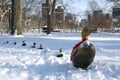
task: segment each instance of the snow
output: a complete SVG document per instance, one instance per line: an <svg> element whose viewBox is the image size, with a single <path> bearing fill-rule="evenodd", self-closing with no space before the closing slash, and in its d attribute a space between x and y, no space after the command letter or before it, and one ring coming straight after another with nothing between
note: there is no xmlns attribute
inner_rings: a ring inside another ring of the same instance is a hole
<svg viewBox="0 0 120 80"><path fill-rule="evenodd" d="M72 48L75 44L81 40L80 33L52 33L51 35L47 35L43 33L35 35L28 34L25 34L21 36L14 36L4 35L0 35L0 80L120 80L120 33L103 33L91 34L89 38L90 42L93 43L96 48L96 55L94 61L88 70L83 70L79 68L77 69L73 66L70 60L70 55ZM62 48L64 57L59 58L55 56L59 53L59 49ZM36 43L36 48L31 48L31 47L35 41ZM22 41L25 41L27 45L25 46L20 46L22 45ZM38 49L41 43L43 47L43 49L42 50ZM14 45L14 43L15 42L18 44Z"/></svg>

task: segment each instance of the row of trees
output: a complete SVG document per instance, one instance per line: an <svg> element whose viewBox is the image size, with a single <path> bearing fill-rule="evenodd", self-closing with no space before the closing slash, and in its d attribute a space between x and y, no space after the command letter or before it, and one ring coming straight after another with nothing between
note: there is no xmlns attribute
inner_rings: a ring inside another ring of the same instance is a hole
<svg viewBox="0 0 120 80"><path fill-rule="evenodd" d="M109 30L111 26L111 20L112 22L110 15L108 14L103 14L102 11L95 11L92 15L88 15L88 19L87 23L89 27L93 28L94 30L101 29L102 31L107 30ZM95 14L98 12L100 14Z"/></svg>
<svg viewBox="0 0 120 80"><path fill-rule="evenodd" d="M107 31L111 31L112 28L114 30L116 26L116 25L114 25L114 20L113 22L114 19L112 15L110 13L114 12L111 10L114 8L120 8L120 1L118 0L106 0L107 4L104 5L106 6L110 3L114 3L110 5L112 5L111 8L108 9L104 7L105 8L101 8L97 2L95 2L95 0L92 1L89 1L89 7L87 8L89 8L87 12L86 12L88 16L86 21L87 25L95 30L100 29L98 30ZM117 24L120 24L120 22L118 22L120 20L118 17L115 22L116 22L117 20ZM118 13L117 10L116 13ZM118 26L116 27L120 27L120 26ZM105 13L106 12L108 13Z"/></svg>
<svg viewBox="0 0 120 80"><path fill-rule="evenodd" d="M47 34L50 34L50 30L52 25L53 17L54 17L53 14L55 9L56 3L56 2L60 4L61 3L62 5L62 1L50 0L18 0L20 1L16 0L1 0L0 3L0 10L1 8L0 12L1 11L0 15L2 16L0 18L1 22L1 28L0 28L1 30L5 28L6 29L5 27L2 27L3 26L3 22L6 22L5 20L8 20L8 18L10 22L9 23L9 27L11 35L13 35L15 32L16 29L17 31L18 36L20 34L22 34L22 28L26 28L30 27L29 23L33 21L30 20L36 20L38 25L38 29L40 28L40 24L42 20L41 19L41 4L46 2L48 7L47 10L47 24L48 28L47 26L48 30L47 28ZM4 21L3 20L3 14L5 14L4 19ZM7 9L10 8L9 10ZM8 13L9 11L9 15Z"/></svg>
<svg viewBox="0 0 120 80"><path fill-rule="evenodd" d="M41 19L41 4L45 2L46 2L48 7L47 12L47 24L48 28L47 30L47 34L50 34L50 29L53 24L53 17L54 17L53 15L55 8L56 5L61 4L63 7L65 11L67 11L66 6L67 8L68 4L63 4L63 0L0 0L0 30L5 29L6 29L3 24L6 24L6 22L9 22L8 26L7 27L7 28L11 34L12 36L15 32L16 29L18 35L22 34L22 29L25 28L30 28L30 27L29 23L31 22L32 23L34 18L35 19L37 20L34 23L37 21L38 29L40 29L41 24L40 24L42 20ZM75 20L72 20L72 24L70 21L67 22L73 25L72 26L71 28L76 28L76 24L75 26L73 23L77 24L75 22L77 19L77 17L81 17L81 13L87 14L84 16L86 16L93 12L93 11L101 9L99 5L99 3L98 5L96 1L95 3L95 0L91 1L90 0L88 4L89 8L87 10L87 11L79 13L80 14L76 14L73 16ZM118 6L120 5L119 0L104 0L106 1L115 3L114 5ZM69 0L71 1L73 0Z"/></svg>
<svg viewBox="0 0 120 80"><path fill-rule="evenodd" d="M0 24L1 30L2 28L3 30L2 25L3 27L2 22L6 22L4 21L3 20L4 15L5 17L9 15L10 16L6 18L9 18L9 25L10 33L12 36L15 32L15 30L17 30L17 34L19 35L22 34L22 25L23 27L22 22L23 22L25 27L26 27L31 18L31 15L34 15L34 13L31 13L31 11L36 12L37 11L37 17L38 19L39 20L41 12L40 11L40 7L39 5L43 3L43 0L36 0L38 1L32 0L24 0L24 3L23 1L23 0L1 0L0 3L0 10L1 8L0 12L1 10L0 15L1 15L0 20L1 21ZM53 15L52 15L54 11L56 0L51 0L51 3L50 0L46 0L46 1L48 8L47 12L48 18L47 22L48 24L48 30L47 34L51 33L50 32L50 27L52 24L52 19ZM34 9L39 9L38 12L37 10L33 10L35 11L31 10L34 8L32 7L37 7ZM35 6L36 4L40 4L36 6ZM9 12L9 14L6 13ZM24 4L24 7L23 5ZM7 9L8 8L10 9Z"/></svg>

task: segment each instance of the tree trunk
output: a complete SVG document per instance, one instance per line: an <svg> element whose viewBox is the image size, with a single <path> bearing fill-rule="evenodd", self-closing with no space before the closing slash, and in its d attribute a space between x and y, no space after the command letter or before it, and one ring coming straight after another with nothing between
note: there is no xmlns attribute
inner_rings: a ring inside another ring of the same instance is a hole
<svg viewBox="0 0 120 80"><path fill-rule="evenodd" d="M47 11L47 34L50 34L52 25L53 23L54 16L54 12L55 8L56 0L53 0L52 4L48 4L50 3L50 0L46 0L47 8L48 6Z"/></svg>
<svg viewBox="0 0 120 80"><path fill-rule="evenodd" d="M12 22L11 31L12 36L15 32L15 28L17 31L17 35L21 35L22 33L22 0L12 0L12 20L11 24Z"/></svg>
<svg viewBox="0 0 120 80"><path fill-rule="evenodd" d="M49 0L46 0L47 10L47 34L50 34L51 24L50 15L50 11Z"/></svg>
<svg viewBox="0 0 120 80"><path fill-rule="evenodd" d="M14 0L12 0L12 14L11 23L10 34L13 35L14 35L15 31L14 20L15 22L14 18L15 20L14 15L15 17L14 13L15 9L14 7L15 5Z"/></svg>

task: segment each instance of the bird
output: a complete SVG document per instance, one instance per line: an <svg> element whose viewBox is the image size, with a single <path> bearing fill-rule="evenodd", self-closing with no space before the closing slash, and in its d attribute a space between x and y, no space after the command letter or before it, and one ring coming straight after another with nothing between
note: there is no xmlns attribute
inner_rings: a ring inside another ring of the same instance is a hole
<svg viewBox="0 0 120 80"><path fill-rule="evenodd" d="M58 57L63 57L63 51L61 47L59 50L59 54L55 55Z"/></svg>
<svg viewBox="0 0 120 80"><path fill-rule="evenodd" d="M73 64L73 66L77 67L78 68L87 69L88 67L89 66L90 66L94 59L96 52L96 50L93 44L89 42L88 37L91 33L91 31L88 27L84 27L81 34L82 36L82 41L81 41L74 46L72 52L71 51L71 56L70 57Z"/></svg>
<svg viewBox="0 0 120 80"><path fill-rule="evenodd" d="M26 46L26 45L25 41L22 41L22 46Z"/></svg>
<svg viewBox="0 0 120 80"><path fill-rule="evenodd" d="M15 45L18 43L14 42L14 46Z"/></svg>
<svg viewBox="0 0 120 80"><path fill-rule="evenodd" d="M39 45L41 46L37 49L43 49L42 44Z"/></svg>
<svg viewBox="0 0 120 80"><path fill-rule="evenodd" d="M8 44L9 42L10 41L5 42Z"/></svg>
<svg viewBox="0 0 120 80"><path fill-rule="evenodd" d="M2 44L8 44L10 42L8 41L7 41Z"/></svg>
<svg viewBox="0 0 120 80"><path fill-rule="evenodd" d="M36 43L34 42L32 46L31 47L31 48L35 48L36 47Z"/></svg>

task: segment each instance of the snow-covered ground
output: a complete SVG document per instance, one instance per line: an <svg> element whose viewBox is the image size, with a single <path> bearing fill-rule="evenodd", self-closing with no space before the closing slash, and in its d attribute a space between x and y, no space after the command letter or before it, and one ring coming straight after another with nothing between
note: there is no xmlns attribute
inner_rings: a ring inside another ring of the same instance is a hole
<svg viewBox="0 0 120 80"><path fill-rule="evenodd" d="M93 43L96 48L96 55L94 61L91 66L87 71L79 68L77 69L72 66L72 64L69 59L72 48L75 44L81 40L80 33L53 33L50 35L43 34L35 35L25 34L22 36L16 36L0 35L0 80L120 80L120 33L103 33L91 34L89 38L90 42ZM60 58L57 58L56 55L59 54L59 49L62 48L64 56ZM31 48L31 47L34 42L36 43L36 48ZM43 49L42 50L38 49L41 43L43 47ZM25 46L21 46L24 40L27 45ZM14 45L14 42L16 42L16 45Z"/></svg>

